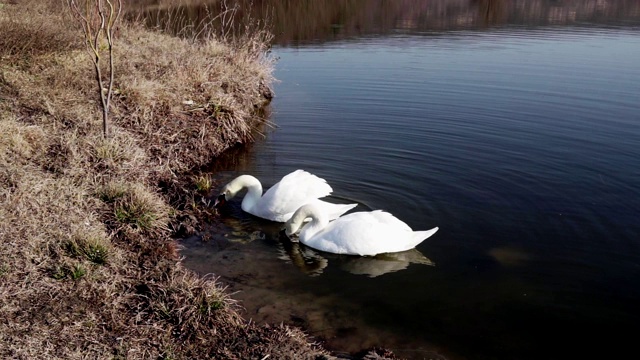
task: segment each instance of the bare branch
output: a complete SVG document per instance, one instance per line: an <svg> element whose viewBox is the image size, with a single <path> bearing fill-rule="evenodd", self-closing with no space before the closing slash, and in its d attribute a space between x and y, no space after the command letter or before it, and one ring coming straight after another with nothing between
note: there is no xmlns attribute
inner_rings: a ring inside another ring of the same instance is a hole
<svg viewBox="0 0 640 360"><path fill-rule="evenodd" d="M86 48L90 55L95 71L99 94L101 102L103 119L103 135L108 138L108 118L111 98L113 93L114 75L114 53L113 42L116 25L121 15L122 9L122 0L84 0L84 11L79 6L77 0L66 0L72 15L79 24L85 39ZM109 62L108 69L109 74L106 92L105 94L101 62L101 54L104 51L100 44L106 39Z"/></svg>

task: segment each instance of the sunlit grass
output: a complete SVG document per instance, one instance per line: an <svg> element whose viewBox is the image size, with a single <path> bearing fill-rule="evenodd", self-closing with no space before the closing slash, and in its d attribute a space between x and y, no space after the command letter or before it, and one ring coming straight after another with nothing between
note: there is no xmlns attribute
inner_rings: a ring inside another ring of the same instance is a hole
<svg viewBox="0 0 640 360"><path fill-rule="evenodd" d="M115 219L120 225L127 226L134 230L145 231L149 233L160 233L166 230L168 219L169 208L160 198L143 187L138 185L132 185L124 189L121 196L114 198L112 206Z"/></svg>
<svg viewBox="0 0 640 360"><path fill-rule="evenodd" d="M111 139L103 139L94 144L94 156L96 162L109 162L118 163L128 159L128 153L126 148L122 147L120 143Z"/></svg>
<svg viewBox="0 0 640 360"><path fill-rule="evenodd" d="M206 193L210 191L212 186L212 182L210 177L208 176L201 176L203 175L196 177L195 183L197 191L202 193Z"/></svg>
<svg viewBox="0 0 640 360"><path fill-rule="evenodd" d="M87 271L83 265L79 264L72 264L74 265L66 264L56 266L53 270L51 274L52 278L59 280L64 280L68 279L76 281L82 279L87 273Z"/></svg>
<svg viewBox="0 0 640 360"><path fill-rule="evenodd" d="M103 201L108 203L112 203L117 200L125 196L127 190L125 185L118 183L113 182L105 185L100 188L97 192L97 196Z"/></svg>
<svg viewBox="0 0 640 360"><path fill-rule="evenodd" d="M223 300L219 299L206 299L201 303L200 308L201 313L206 314L217 311L218 310L223 309L225 305Z"/></svg>
<svg viewBox="0 0 640 360"><path fill-rule="evenodd" d="M106 239L96 238L98 237L83 238L69 239L63 246L68 255L76 258L85 259L97 265L104 265L107 263L109 256L109 245Z"/></svg>
<svg viewBox="0 0 640 360"><path fill-rule="evenodd" d="M115 218L121 223L126 224L130 224L137 228L144 230L150 229L153 223L157 218L154 212L143 203L129 202L122 202L115 207Z"/></svg>
<svg viewBox="0 0 640 360"><path fill-rule="evenodd" d="M72 280L78 280L85 276L86 274L86 270L83 266L79 264L75 264L70 270L69 273Z"/></svg>

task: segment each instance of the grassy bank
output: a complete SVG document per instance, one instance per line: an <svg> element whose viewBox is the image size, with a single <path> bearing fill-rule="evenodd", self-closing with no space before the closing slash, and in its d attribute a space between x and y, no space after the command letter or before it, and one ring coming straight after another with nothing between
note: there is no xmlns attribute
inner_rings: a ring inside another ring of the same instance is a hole
<svg viewBox="0 0 640 360"><path fill-rule="evenodd" d="M324 357L328 353L316 346L299 330L282 325L255 325L238 315L238 306L214 279L198 277L180 264L174 237L197 228L200 215L216 216L207 207L198 205L198 189L205 190L209 184L197 171L227 147L251 141L251 129L262 120L255 113L269 97L273 63L265 56L267 33L258 33L232 45L213 39L197 42L183 40L127 23L119 24L115 48L115 91L111 112L111 137L102 137L100 110L93 69L78 29L73 28L59 1L35 1L0 2L0 198L0 358L46 359L97 358L122 359L153 358L296 359Z"/></svg>

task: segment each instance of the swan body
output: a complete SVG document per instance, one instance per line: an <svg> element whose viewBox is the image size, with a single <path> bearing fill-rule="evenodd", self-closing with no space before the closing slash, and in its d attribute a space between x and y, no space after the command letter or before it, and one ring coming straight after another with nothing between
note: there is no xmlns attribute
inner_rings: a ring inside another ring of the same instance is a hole
<svg viewBox="0 0 640 360"><path fill-rule="evenodd" d="M262 185L258 179L250 175L243 175L239 176L224 186L214 206L232 199L242 189L247 188L247 192L244 197L241 204L242 210L255 216L277 222L286 222L298 208L305 204L312 202L326 214L330 220L338 217L358 205L356 204L335 204L320 200L319 198L327 196L334 190L325 180L304 170L297 170L285 176L263 194Z"/></svg>
<svg viewBox="0 0 640 360"><path fill-rule="evenodd" d="M306 245L321 251L339 254L347 254L364 256L405 251L413 248L436 232L438 227L423 231L413 231L408 225L389 213L380 210L357 212L345 215L330 222L325 212L319 207L314 204L306 204L298 209L285 224L285 233L289 236L299 231L299 241ZM311 222L305 223L306 218L311 218Z"/></svg>

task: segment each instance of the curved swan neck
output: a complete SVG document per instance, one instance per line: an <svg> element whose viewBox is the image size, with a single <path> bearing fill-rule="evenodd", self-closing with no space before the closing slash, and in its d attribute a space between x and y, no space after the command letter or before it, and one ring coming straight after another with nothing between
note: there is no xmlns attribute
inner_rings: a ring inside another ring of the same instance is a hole
<svg viewBox="0 0 640 360"><path fill-rule="evenodd" d="M233 185L229 187L234 189L234 194L244 188L247 188L247 192L244 197L241 204L241 208L245 211L247 211L255 206L262 196L263 189L260 181L256 178L250 175L241 175L232 182Z"/></svg>
<svg viewBox="0 0 640 360"><path fill-rule="evenodd" d="M299 208L292 217L291 221L296 229L302 226L299 237L301 242L303 242L311 237L328 225L329 222L328 217L316 204L306 204ZM304 222L308 217L312 220L305 225Z"/></svg>

